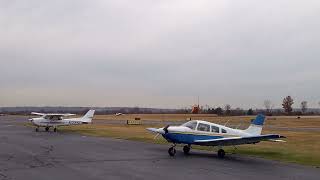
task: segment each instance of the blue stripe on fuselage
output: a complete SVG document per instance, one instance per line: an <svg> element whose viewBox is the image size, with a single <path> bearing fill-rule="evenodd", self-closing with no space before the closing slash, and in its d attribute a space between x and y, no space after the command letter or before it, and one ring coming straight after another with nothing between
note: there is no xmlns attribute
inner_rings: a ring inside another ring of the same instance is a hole
<svg viewBox="0 0 320 180"><path fill-rule="evenodd" d="M205 135L189 134L175 133L168 133L163 135L164 138L171 142L181 144L192 144L197 140L201 140L216 139L223 138L223 136L219 136Z"/></svg>

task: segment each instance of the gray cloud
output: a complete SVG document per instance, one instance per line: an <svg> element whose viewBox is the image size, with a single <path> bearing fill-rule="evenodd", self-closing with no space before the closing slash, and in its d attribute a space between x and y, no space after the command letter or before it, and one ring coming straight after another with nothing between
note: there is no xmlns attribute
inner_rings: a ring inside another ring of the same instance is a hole
<svg viewBox="0 0 320 180"><path fill-rule="evenodd" d="M51 1L36 0L30 1L19 1L5 0L0 2L0 84L0 106L31 105L72 105L125 106L182 107L195 103L199 94L202 103L218 106L228 103L235 107L261 107L264 99L270 99L278 106L285 95L293 95L297 102L307 99L314 108L320 99L320 78L319 65L320 25L318 21L320 14L320 5L318 1L281 0L259 1L254 0L204 1L180 0L149 1L145 0L133 1L126 0L94 1L85 0Z"/></svg>

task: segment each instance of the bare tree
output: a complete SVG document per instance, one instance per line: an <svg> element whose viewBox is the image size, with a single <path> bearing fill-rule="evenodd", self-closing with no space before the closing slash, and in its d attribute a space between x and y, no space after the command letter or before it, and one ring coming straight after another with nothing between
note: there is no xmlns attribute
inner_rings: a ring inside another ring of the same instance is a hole
<svg viewBox="0 0 320 180"><path fill-rule="evenodd" d="M288 96L284 98L283 101L282 105L285 111L285 112L289 114L291 111L292 113L293 108L292 110L292 106L294 103L293 98L292 100L291 96Z"/></svg>
<svg viewBox="0 0 320 180"><path fill-rule="evenodd" d="M301 104L301 111L302 113L306 113L308 107L307 102L308 101L302 101Z"/></svg>
<svg viewBox="0 0 320 180"><path fill-rule="evenodd" d="M225 113L228 115L230 115L231 111L231 105L227 104L225 106Z"/></svg>
<svg viewBox="0 0 320 180"><path fill-rule="evenodd" d="M266 109L267 114L268 113L271 113L273 106L271 100L268 100L268 99L264 101L264 105Z"/></svg>

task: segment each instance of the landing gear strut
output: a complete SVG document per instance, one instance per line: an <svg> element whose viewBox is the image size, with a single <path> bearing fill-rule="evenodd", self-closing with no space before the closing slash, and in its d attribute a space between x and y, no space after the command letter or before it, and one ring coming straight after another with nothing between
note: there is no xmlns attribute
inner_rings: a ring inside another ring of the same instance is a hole
<svg viewBox="0 0 320 180"><path fill-rule="evenodd" d="M218 152L218 157L220 158L224 158L225 154L225 151L223 149L219 149Z"/></svg>
<svg viewBox="0 0 320 180"><path fill-rule="evenodd" d="M191 147L190 145L186 145L183 147L183 151L185 155L188 155L190 151Z"/></svg>
<svg viewBox="0 0 320 180"><path fill-rule="evenodd" d="M175 145L176 147L175 143L173 146L168 149L168 152L170 156L174 156L176 153Z"/></svg>

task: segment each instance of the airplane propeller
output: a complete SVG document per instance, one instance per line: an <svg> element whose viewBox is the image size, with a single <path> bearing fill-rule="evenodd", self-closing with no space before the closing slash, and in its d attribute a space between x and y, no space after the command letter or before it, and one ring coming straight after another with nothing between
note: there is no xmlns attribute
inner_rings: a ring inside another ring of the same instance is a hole
<svg viewBox="0 0 320 180"><path fill-rule="evenodd" d="M163 135L168 133L168 129L170 125L168 125L163 128L155 129L157 128L147 128L147 130L152 131L150 132L156 133L156 134L153 139L156 139L159 135Z"/></svg>
<svg viewBox="0 0 320 180"><path fill-rule="evenodd" d="M163 128L163 129L166 135L167 132L168 134L168 128L171 126L169 125L168 125Z"/></svg>

